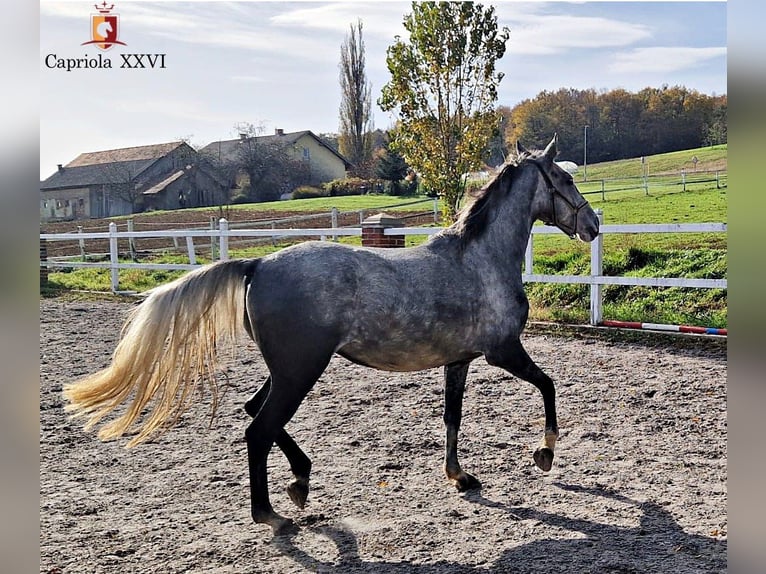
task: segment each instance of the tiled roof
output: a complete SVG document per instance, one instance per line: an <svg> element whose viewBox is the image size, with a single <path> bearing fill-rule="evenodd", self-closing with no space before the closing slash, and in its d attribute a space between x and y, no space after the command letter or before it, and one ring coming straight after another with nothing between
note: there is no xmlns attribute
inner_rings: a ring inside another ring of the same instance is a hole
<svg viewBox="0 0 766 574"><path fill-rule="evenodd" d="M184 142L177 141L167 143L132 147L110 150L83 153L78 156L72 161L65 166L67 167L79 167L87 165L146 160L155 160L165 156L180 146L185 145Z"/></svg>
<svg viewBox="0 0 766 574"><path fill-rule="evenodd" d="M96 164L73 167L69 165L54 173L40 184L40 189L44 191L53 189L83 187L94 185L116 183L125 183L133 179L156 161L156 159L143 159L145 160L125 161L121 162Z"/></svg>

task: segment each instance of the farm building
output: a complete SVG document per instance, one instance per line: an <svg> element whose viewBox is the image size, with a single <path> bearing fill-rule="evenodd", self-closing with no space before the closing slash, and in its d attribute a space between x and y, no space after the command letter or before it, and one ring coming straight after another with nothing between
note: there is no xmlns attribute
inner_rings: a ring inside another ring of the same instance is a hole
<svg viewBox="0 0 766 574"><path fill-rule="evenodd" d="M198 165L196 151L184 141L83 153L66 165L59 165L57 171L41 183L40 216L43 221L106 217L131 214L149 209L171 209L222 204L228 201L228 187L214 172Z"/></svg>
<svg viewBox="0 0 766 574"><path fill-rule="evenodd" d="M308 130L286 133L281 129L276 129L273 135L251 137L242 133L238 139L212 142L200 150L213 164L235 166L232 172L232 187L238 187L237 179L242 177L246 170L243 164L247 162L248 154L252 151L271 153L275 151L281 152L288 161L292 162L296 170L301 172L303 181L297 183L315 185L346 177L346 172L351 166L347 159L312 132Z"/></svg>

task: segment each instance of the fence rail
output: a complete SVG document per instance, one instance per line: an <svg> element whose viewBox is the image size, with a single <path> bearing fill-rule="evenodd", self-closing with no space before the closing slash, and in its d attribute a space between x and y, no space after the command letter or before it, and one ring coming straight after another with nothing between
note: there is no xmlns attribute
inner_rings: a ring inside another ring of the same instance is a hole
<svg viewBox="0 0 766 574"><path fill-rule="evenodd" d="M728 173L724 170L694 171L680 170L679 172L641 175L630 177L608 178L593 178L576 182L582 195L591 195L600 194L602 202L607 200L607 194L618 192L637 191L643 191L645 195L649 195L651 190L666 188L675 186L684 192L691 187L695 187L701 184L715 184L717 190L728 186Z"/></svg>
<svg viewBox="0 0 766 574"><path fill-rule="evenodd" d="M218 229L203 229L132 231L118 232L116 224L110 223L108 232L40 234L41 241L65 241L95 239L107 239L109 243L109 261L94 262L63 260L41 260L40 265L45 268L68 267L93 267L108 268L111 273L111 289L119 294L119 269L169 270L190 270L201 266L197 262L193 238L214 239L219 244L218 255L219 260L229 259L229 239L235 237L263 237L276 238L319 237L321 241L340 236L361 236L361 227L308 228L296 229L231 229L226 219L220 219ZM603 307L602 286L609 285L727 289L727 279L717 279L611 276L603 275L604 236L608 234L663 233L727 233L727 223L650 224L603 225L603 212L596 210L601 224L600 233L591 243L591 269L588 275L532 274L534 236L561 233L556 227L541 225L534 226L526 250L522 280L528 282L569 283L590 285L590 323L595 326L603 322ZM119 261L118 240L152 237L185 238L189 260L188 264L131 263ZM398 227L383 230L385 235L434 235L443 229L438 227Z"/></svg>

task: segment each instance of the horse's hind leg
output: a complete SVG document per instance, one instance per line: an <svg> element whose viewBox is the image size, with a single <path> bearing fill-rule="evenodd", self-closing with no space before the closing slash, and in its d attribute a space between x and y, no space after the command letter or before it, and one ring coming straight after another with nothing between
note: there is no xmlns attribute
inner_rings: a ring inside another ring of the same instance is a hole
<svg viewBox="0 0 766 574"><path fill-rule="evenodd" d="M304 330L290 339L291 345L261 345L262 354L271 374L271 382L260 407L245 433L248 450L251 498L251 514L255 522L269 524L276 535L295 529L293 521L281 516L275 512L269 500L267 477L267 458L272 446L279 439L285 439L284 428L328 364L334 350L334 342L325 332ZM289 453L299 449L290 438L282 442ZM255 407L259 399L252 400L251 407ZM276 337L277 341L283 341L286 337Z"/></svg>
<svg viewBox="0 0 766 574"><path fill-rule="evenodd" d="M461 491L480 487L480 482L473 476L463 471L458 461L457 450L458 435L462 416L462 404L466 378L470 361L452 363L445 366L444 421L446 428L446 445L444 470L449 480Z"/></svg>
<svg viewBox="0 0 766 574"><path fill-rule="evenodd" d="M519 340L515 339L495 352L486 354L487 363L500 367L508 371L515 376L533 384L541 391L544 404L545 418L545 428L544 435L539 448L535 450L533 457L537 466L544 471L550 471L554 455L554 450L558 434L555 399L555 389L553 381L533 362L524 349Z"/></svg>
<svg viewBox="0 0 766 574"><path fill-rule="evenodd" d="M309 492L309 478L312 465L311 461L283 427L274 441L285 455L288 460L290 467L295 479L287 486L286 490L291 500L300 508L304 508ZM245 404L245 411L253 418L258 414L271 388L271 379L270 375L260 388Z"/></svg>

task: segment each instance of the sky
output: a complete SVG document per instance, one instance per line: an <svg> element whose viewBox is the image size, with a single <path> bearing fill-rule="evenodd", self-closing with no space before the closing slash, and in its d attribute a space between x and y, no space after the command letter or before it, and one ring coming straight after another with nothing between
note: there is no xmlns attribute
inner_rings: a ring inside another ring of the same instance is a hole
<svg viewBox="0 0 766 574"><path fill-rule="evenodd" d="M81 153L186 139L196 148L218 140L236 138L240 124L252 124L269 135L279 128L286 132L310 130L317 134L338 132L340 50L352 24L362 19L367 75L372 88L375 128L388 129L397 118L375 104L390 76L386 66L386 51L397 35L407 38L402 22L412 3L395 1L317 2L191 2L109 1L118 17L119 44L105 51L83 43L91 40L91 14L98 14L92 2L66 0L40 3L40 179L44 179ZM482 3L495 6L499 25L511 29L506 51L496 68L506 74L499 87L498 105L513 106L542 92L563 88L638 91L644 88L681 85L708 95L727 94L727 6L725 2L523 2L508 0ZM55 65L68 59L98 62L110 61L112 67L82 67L68 71ZM146 55L139 61L133 54L164 54L151 68Z"/></svg>

